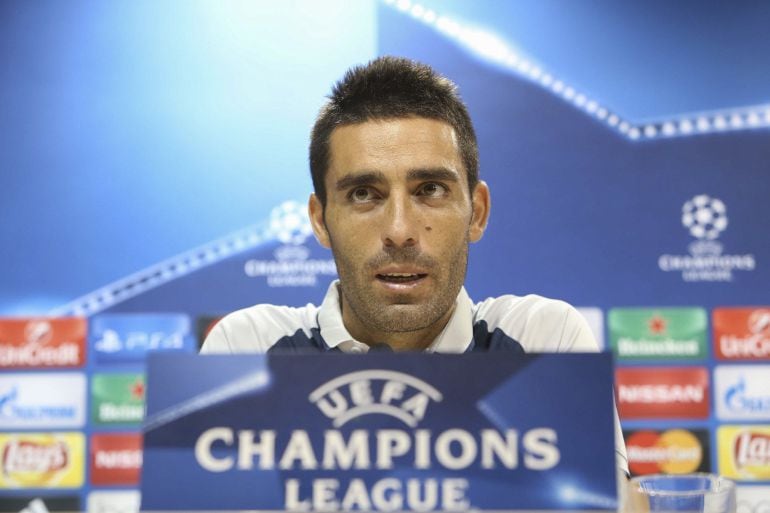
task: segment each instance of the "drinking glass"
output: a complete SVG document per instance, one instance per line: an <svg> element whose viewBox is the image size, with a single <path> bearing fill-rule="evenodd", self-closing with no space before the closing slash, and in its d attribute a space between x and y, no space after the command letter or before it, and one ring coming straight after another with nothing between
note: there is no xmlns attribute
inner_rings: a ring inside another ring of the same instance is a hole
<svg viewBox="0 0 770 513"><path fill-rule="evenodd" d="M731 481L717 475L702 473L679 475L665 475L659 474L635 477L630 480L627 496L622 511L626 513L660 512L717 513L736 513L736 499L735 484Z"/></svg>

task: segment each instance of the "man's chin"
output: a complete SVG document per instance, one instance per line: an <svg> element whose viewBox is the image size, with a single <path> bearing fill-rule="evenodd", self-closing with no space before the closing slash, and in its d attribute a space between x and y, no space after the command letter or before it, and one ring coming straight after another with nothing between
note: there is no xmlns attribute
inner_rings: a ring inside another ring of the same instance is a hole
<svg viewBox="0 0 770 513"><path fill-rule="evenodd" d="M378 328L384 331L398 333L412 332L421 330L430 326L436 321L431 314L430 308L423 304L408 303L406 304L392 304L384 305L375 317Z"/></svg>

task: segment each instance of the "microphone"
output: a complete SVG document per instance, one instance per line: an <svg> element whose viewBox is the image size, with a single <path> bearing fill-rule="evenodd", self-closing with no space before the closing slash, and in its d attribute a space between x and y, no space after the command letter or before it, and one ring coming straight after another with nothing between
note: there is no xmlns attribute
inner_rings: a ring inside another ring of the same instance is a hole
<svg viewBox="0 0 770 513"><path fill-rule="evenodd" d="M369 352L394 353L393 349L387 344L383 342L377 342L369 346Z"/></svg>

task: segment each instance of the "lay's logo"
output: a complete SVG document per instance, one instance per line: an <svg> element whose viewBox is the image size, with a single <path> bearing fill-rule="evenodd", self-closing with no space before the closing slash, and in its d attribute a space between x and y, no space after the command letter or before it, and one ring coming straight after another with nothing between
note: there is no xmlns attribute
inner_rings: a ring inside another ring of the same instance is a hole
<svg viewBox="0 0 770 513"><path fill-rule="evenodd" d="M5 488L61 488L80 487L83 483L83 466L84 436L80 433L56 433L52 434L0 434L0 485Z"/></svg>
<svg viewBox="0 0 770 513"><path fill-rule="evenodd" d="M770 480L770 427L758 426L723 426L718 429L719 461L719 472L727 477L743 480Z"/></svg>

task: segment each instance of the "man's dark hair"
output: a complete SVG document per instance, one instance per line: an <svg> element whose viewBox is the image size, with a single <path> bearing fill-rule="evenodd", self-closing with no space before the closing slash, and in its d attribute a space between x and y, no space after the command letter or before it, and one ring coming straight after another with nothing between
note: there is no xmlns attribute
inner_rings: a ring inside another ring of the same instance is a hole
<svg viewBox="0 0 770 513"><path fill-rule="evenodd" d="M309 156L311 173L315 192L322 204L326 206L325 176L330 162L330 138L333 130L339 126L362 123L370 120L421 117L447 122L455 131L458 139L461 156L467 176L471 193L478 182L478 151L476 137L469 114L458 94L455 84L426 65L408 59L385 56L376 59L363 66L357 66L347 71L342 80L335 84L328 101L321 110L312 130Z"/></svg>

